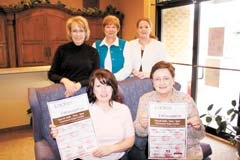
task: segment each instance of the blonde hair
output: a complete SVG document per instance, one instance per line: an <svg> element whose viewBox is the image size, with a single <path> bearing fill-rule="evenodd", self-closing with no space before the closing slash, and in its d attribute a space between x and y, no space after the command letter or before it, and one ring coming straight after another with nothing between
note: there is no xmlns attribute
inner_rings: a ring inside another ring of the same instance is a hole
<svg viewBox="0 0 240 160"><path fill-rule="evenodd" d="M118 18L116 16L112 15L106 15L108 16L104 17L103 22L103 28L107 25L113 24L114 25L118 28L119 31L120 29L120 22Z"/></svg>
<svg viewBox="0 0 240 160"><path fill-rule="evenodd" d="M138 19L138 20L136 24L137 29L138 28L141 21L144 21L148 23L151 28L152 28L152 24L150 19L148 18L142 18ZM150 34L150 38L158 39L156 36L151 33Z"/></svg>
<svg viewBox="0 0 240 160"><path fill-rule="evenodd" d="M81 16L74 16L76 17L72 17L67 20L66 25L67 38L70 40L72 40L71 33L71 27L72 23L75 23L82 28L83 28L86 33L85 40L86 42L89 39L90 35L90 31L87 19Z"/></svg>

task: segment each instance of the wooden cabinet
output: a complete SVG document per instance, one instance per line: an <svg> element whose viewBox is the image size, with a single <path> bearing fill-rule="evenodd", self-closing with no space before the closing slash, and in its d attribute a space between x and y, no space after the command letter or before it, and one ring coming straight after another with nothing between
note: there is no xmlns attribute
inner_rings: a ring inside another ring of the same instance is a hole
<svg viewBox="0 0 240 160"><path fill-rule="evenodd" d="M53 57L57 47L62 44L67 42L65 25L67 20L71 15L67 14L67 13L60 10L43 8L39 8L35 9L30 9L16 14L16 34L17 56L18 66L32 66L47 65L51 64Z"/></svg>
<svg viewBox="0 0 240 160"><path fill-rule="evenodd" d="M6 36L5 31L6 33L5 23L6 25L5 21L5 17L1 15L0 16L0 68L4 68L8 67L8 59L6 47Z"/></svg>
<svg viewBox="0 0 240 160"><path fill-rule="evenodd" d="M44 5L42 6L37 6L23 10L19 11L7 11L2 17L0 14L0 68L9 67L21 67L38 66L51 65L54 55L58 46L68 42L66 34L66 21L72 16L79 15L76 13L74 13L70 10L65 8L57 7L53 5ZM87 42L90 46L98 39L104 38L104 34L102 28L102 17L86 17L89 23L90 31L90 38Z"/></svg>
<svg viewBox="0 0 240 160"><path fill-rule="evenodd" d="M88 17L87 20L88 18L89 27L91 32L90 35L90 39L86 42L90 45L92 45L96 40L104 38L104 32L102 26L102 18L98 18Z"/></svg>

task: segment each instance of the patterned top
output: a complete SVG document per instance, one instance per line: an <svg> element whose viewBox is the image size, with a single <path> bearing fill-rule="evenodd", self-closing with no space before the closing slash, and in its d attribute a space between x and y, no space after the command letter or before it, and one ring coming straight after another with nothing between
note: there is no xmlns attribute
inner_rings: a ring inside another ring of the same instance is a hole
<svg viewBox="0 0 240 160"><path fill-rule="evenodd" d="M203 158L203 154L201 149L199 140L203 138L205 134L204 126L202 125L201 129L197 130L191 127L188 127L187 134L187 159L190 160L200 160ZM141 127L140 120L142 114L148 114L148 104L150 101L161 102L160 96L159 96L157 91L152 91L145 94L140 98L138 108L136 119L134 122L135 130L137 134L138 135L144 137L148 135L148 129L146 128ZM198 116L198 110L195 103L192 98L188 95L186 94L173 89L173 93L171 98L170 98L168 102L171 103L187 103L187 118L190 118L194 116Z"/></svg>

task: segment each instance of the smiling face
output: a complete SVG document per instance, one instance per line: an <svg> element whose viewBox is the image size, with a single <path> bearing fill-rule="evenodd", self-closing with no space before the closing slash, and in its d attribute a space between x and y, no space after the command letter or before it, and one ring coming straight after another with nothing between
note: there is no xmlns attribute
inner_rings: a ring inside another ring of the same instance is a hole
<svg viewBox="0 0 240 160"><path fill-rule="evenodd" d="M169 70L166 68L162 68L158 69L153 73L152 78L153 86L158 93L160 93L160 95L166 95L171 94L173 87L174 83L174 79L171 74Z"/></svg>
<svg viewBox="0 0 240 160"><path fill-rule="evenodd" d="M109 103L109 102L111 99L113 92L113 88L109 85L105 83L104 84L105 80L103 78L100 82L96 77L94 81L93 92L96 97L96 101L102 103Z"/></svg>
<svg viewBox="0 0 240 160"><path fill-rule="evenodd" d="M73 22L71 25L71 34L70 32L72 40L76 45L80 45L84 43L86 37L86 33L84 29L85 28L80 27L77 23Z"/></svg>
<svg viewBox="0 0 240 160"><path fill-rule="evenodd" d="M106 37L109 38L113 38L117 37L117 34L119 30L116 25L112 24L108 24L104 26L104 32Z"/></svg>
<svg viewBox="0 0 240 160"><path fill-rule="evenodd" d="M146 21L145 20L141 20L138 24L137 28L137 32L140 38L146 38L150 37L151 32L151 28L150 24Z"/></svg>

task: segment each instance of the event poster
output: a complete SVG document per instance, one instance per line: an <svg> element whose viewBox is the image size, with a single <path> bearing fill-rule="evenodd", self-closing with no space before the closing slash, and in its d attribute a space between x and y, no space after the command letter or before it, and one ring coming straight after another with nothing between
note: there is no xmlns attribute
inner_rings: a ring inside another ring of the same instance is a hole
<svg viewBox="0 0 240 160"><path fill-rule="evenodd" d="M87 94L81 94L81 95L68 98L56 101L49 102L47 103L51 119L52 119L52 123L56 125L58 130L58 134L56 139L60 154L62 160L72 160L76 158L89 159L91 151L97 148L97 143L93 125L90 116L89 107L89 103L88 99Z"/></svg>
<svg viewBox="0 0 240 160"><path fill-rule="evenodd" d="M187 121L186 123L187 108L185 103L167 103L153 102L149 102L149 119L148 142L149 159L174 159L178 158L182 159L186 159L187 139Z"/></svg>

